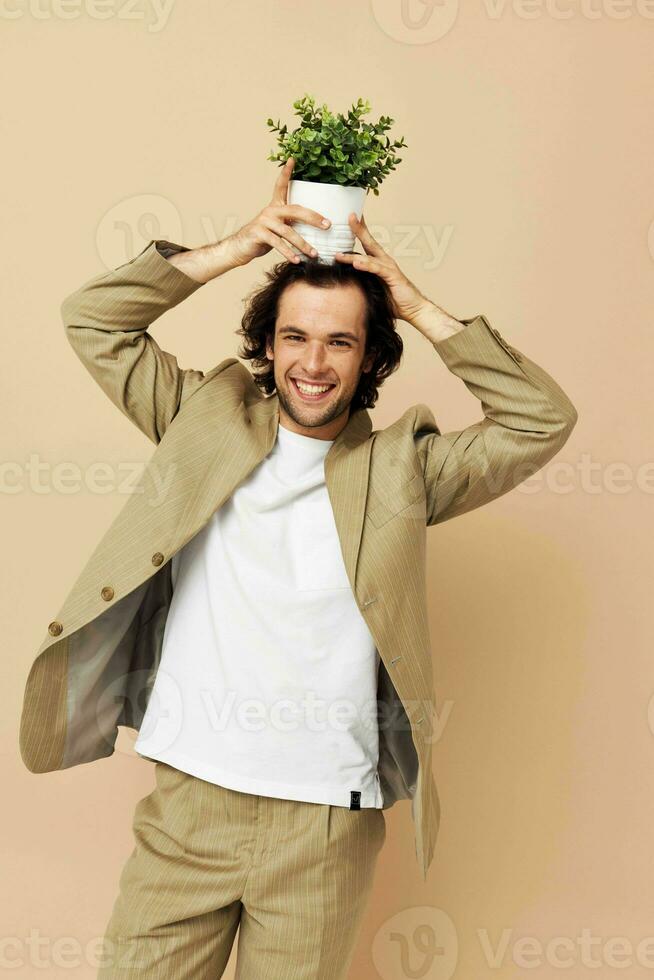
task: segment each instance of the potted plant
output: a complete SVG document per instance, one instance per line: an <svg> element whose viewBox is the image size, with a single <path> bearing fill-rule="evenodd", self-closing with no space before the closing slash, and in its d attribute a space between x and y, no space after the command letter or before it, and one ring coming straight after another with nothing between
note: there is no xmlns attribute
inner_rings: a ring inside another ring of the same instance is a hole
<svg viewBox="0 0 654 980"><path fill-rule="evenodd" d="M352 211L361 219L365 198L370 189L378 196L380 184L401 160L394 151L407 145L402 137L392 143L386 134L394 122L393 118L381 116L376 124L363 122L362 117L371 111L369 102L359 98L346 115L331 113L326 105L317 108L314 98L307 94L293 103L296 115L300 116L301 123L292 131L269 118L266 125L277 134L278 152L269 154L268 160L281 161L281 166L292 156L295 162L288 190L288 203L306 206L329 218L332 224L325 231L302 222L293 222L299 233L317 250L319 261L333 264L335 252L353 251L354 235L349 225L348 216ZM306 261L307 255L292 245L298 255Z"/></svg>

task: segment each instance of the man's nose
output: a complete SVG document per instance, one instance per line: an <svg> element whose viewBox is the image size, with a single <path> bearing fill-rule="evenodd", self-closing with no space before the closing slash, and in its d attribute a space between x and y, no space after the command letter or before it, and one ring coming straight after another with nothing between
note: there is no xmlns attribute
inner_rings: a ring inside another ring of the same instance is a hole
<svg viewBox="0 0 654 980"><path fill-rule="evenodd" d="M309 373L319 374L323 369L326 362L327 355L321 344L308 348L303 359L303 367Z"/></svg>

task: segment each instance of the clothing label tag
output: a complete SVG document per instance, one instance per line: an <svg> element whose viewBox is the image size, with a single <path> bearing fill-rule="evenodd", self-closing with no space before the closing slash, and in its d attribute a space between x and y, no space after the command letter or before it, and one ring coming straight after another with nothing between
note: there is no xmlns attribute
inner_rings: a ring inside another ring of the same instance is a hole
<svg viewBox="0 0 654 980"><path fill-rule="evenodd" d="M350 791L350 810L360 810L360 803L361 795L360 791Z"/></svg>

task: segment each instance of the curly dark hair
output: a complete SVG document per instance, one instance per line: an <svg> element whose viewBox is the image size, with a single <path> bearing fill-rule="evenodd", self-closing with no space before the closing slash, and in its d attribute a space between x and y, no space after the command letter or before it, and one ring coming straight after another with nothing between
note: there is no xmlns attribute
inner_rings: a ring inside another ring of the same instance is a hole
<svg viewBox="0 0 654 980"><path fill-rule="evenodd" d="M354 283L363 291L367 304L365 356L374 351L375 356L371 370L362 374L350 406L351 413L361 408L372 408L378 397L378 389L386 378L398 369L403 351L403 341L395 326L394 306L389 287L381 277L344 263L327 264L316 258L306 257L297 264L284 259L265 272L266 282L254 288L245 298L246 309L241 321L241 328L234 332L244 337L238 356L252 361L261 371L253 373L253 378L258 387L268 395L275 393L274 364L266 358L266 340L273 344L280 297L286 288L299 281L320 288L330 288Z"/></svg>

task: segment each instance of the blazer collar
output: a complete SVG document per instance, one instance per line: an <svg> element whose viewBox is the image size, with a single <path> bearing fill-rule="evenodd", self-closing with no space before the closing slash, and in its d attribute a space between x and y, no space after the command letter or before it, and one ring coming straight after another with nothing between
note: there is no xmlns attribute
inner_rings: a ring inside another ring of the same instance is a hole
<svg viewBox="0 0 654 980"><path fill-rule="evenodd" d="M186 477L194 488L176 525L172 546L175 550L187 542L271 451L276 441L279 422L279 400L277 394L265 396L257 386L247 368L235 360L235 368L230 380L234 410L229 418L225 417L224 395L221 386L208 386L202 413L204 423L199 427L188 416L180 438L193 438L194 451ZM346 424L334 440L324 459L325 480L348 574L353 585L367 497L370 455L374 439L370 437L373 424L367 409L361 408L351 413ZM229 466L221 463L229 455Z"/></svg>
<svg viewBox="0 0 654 980"><path fill-rule="evenodd" d="M249 389L245 402L255 437L266 454L270 452L276 440L279 421L279 399L277 393L269 396L264 396L250 377L249 383L255 390ZM337 436L327 455L338 456L344 449L350 450L367 440L372 429L372 422L369 412L364 408L352 412L345 426Z"/></svg>
<svg viewBox="0 0 654 980"><path fill-rule="evenodd" d="M356 576L368 491L370 459L374 439L370 439L372 422L368 409L362 408L351 413L346 424L335 439L324 459L325 480L339 538L344 563L353 591L356 587ZM248 370L244 368L246 374L244 400L250 421L249 430L254 437L256 447L249 457L249 469L259 462L271 451L276 439L279 422L279 401L277 393L265 397L253 380Z"/></svg>

